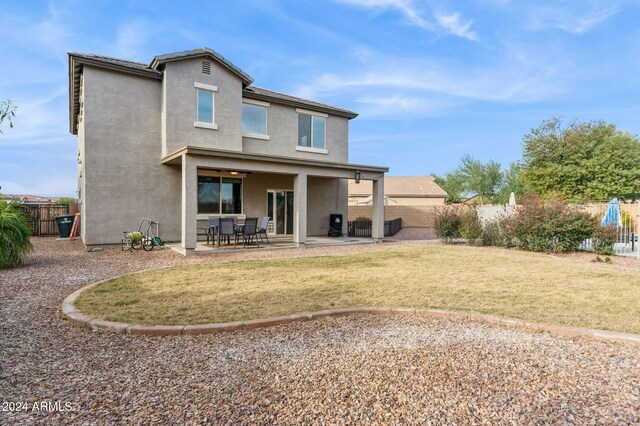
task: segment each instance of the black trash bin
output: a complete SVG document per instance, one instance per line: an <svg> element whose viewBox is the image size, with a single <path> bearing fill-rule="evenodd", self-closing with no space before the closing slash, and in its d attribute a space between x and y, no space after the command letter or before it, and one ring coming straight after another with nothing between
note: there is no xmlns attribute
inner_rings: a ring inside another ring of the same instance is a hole
<svg viewBox="0 0 640 426"><path fill-rule="evenodd" d="M57 225L60 238L68 238L70 235L74 221L75 215L58 215L55 219Z"/></svg>
<svg viewBox="0 0 640 426"><path fill-rule="evenodd" d="M341 214L330 214L330 219L328 237L342 237L342 230L343 218Z"/></svg>

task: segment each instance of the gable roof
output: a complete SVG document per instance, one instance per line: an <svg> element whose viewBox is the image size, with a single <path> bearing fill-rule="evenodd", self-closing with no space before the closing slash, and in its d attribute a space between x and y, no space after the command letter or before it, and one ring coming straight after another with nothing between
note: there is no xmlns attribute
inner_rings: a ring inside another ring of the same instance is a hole
<svg viewBox="0 0 640 426"><path fill-rule="evenodd" d="M155 56L149 67L156 70L163 64L169 62L195 58L202 57L207 57L212 59L222 65L235 74L247 85L251 84L254 81L253 78L211 48L204 47L202 48L184 51L165 54Z"/></svg>
<svg viewBox="0 0 640 426"><path fill-rule="evenodd" d="M155 56L149 65L140 62L121 59L108 56L86 53L69 52L69 110L70 130L71 134L77 134L78 115L80 111L79 93L80 89L80 80L83 68L86 65L132 74L139 76L162 80L164 75L163 65L169 62L202 57L211 58L229 70L240 78L246 86L243 91L243 96L248 98L267 101L337 115L351 119L358 116L355 112L314 101L305 99L255 86L249 86L253 82L253 78L215 51L207 47L203 48L165 54Z"/></svg>
<svg viewBox="0 0 640 426"><path fill-rule="evenodd" d="M385 176L384 181L384 192L385 196L396 197L411 197L434 198L444 198L448 195L435 181L433 176ZM363 180L357 185L354 180L350 180L348 187L348 196L368 196L372 194L372 181Z"/></svg>
<svg viewBox="0 0 640 426"><path fill-rule="evenodd" d="M263 88L255 86L248 86L243 91L243 96L247 98L266 101L272 101L275 103L283 104L296 107L307 108L318 111L345 117L351 119L352 119L358 116L356 112L332 106L327 104L305 99Z"/></svg>

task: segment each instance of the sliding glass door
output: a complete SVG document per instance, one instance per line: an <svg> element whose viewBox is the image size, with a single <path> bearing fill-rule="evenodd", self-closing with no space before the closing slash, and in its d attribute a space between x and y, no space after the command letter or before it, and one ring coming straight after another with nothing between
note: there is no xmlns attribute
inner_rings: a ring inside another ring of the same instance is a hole
<svg viewBox="0 0 640 426"><path fill-rule="evenodd" d="M273 227L272 234L279 235L289 235L293 234L293 191L279 190L267 190L267 213L273 223Z"/></svg>

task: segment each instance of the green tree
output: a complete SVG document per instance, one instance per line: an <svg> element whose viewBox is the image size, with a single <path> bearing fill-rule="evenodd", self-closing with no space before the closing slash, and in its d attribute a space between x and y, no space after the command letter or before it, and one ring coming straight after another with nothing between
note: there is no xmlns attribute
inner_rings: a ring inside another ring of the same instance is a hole
<svg viewBox="0 0 640 426"><path fill-rule="evenodd" d="M23 263L25 255L33 249L29 239L31 231L24 215L17 209L16 205L0 202L0 268L6 268L18 266Z"/></svg>
<svg viewBox="0 0 640 426"><path fill-rule="evenodd" d="M571 202L592 201L606 201L614 197L635 201L640 195L640 141L638 137L625 132L618 131L614 125L599 121L583 123L574 121L565 126L560 118L555 117L543 122L539 127L523 137L523 177L532 190L547 198L556 194Z"/></svg>
<svg viewBox="0 0 640 426"><path fill-rule="evenodd" d="M56 204L71 204L76 203L76 199L72 197L61 197L57 200Z"/></svg>
<svg viewBox="0 0 640 426"><path fill-rule="evenodd" d="M486 163L480 161L475 159L469 154L464 154L460 161L460 165L452 172L459 177L463 184L463 189L466 194L475 195L479 195L483 199L493 200L499 191L503 184L503 176L500 164L492 160Z"/></svg>
<svg viewBox="0 0 640 426"><path fill-rule="evenodd" d="M447 173L441 176L431 173L435 181L448 195L445 200L446 204L462 202L463 198L464 187L463 183L458 176L452 173Z"/></svg>
<svg viewBox="0 0 640 426"><path fill-rule="evenodd" d="M494 199L494 202L501 204L505 204L509 202L510 195L513 191L516 197L516 200L520 200L523 196L528 194L531 192L528 187L527 183L522 172L523 170L523 165L519 162L510 163L509 169L503 171L503 184L499 190L497 195Z"/></svg>
<svg viewBox="0 0 640 426"><path fill-rule="evenodd" d="M436 183L444 189L449 195L445 202L450 203L458 203L469 197L479 196L480 202L496 202L496 201L505 181L505 174L502 172L500 164L492 160L485 163L475 159L470 154L465 154L461 159L459 164L456 169L441 176L432 174L435 178Z"/></svg>
<svg viewBox="0 0 640 426"><path fill-rule="evenodd" d="M0 102L0 127L4 121L8 121L10 128L13 128L13 119L15 116L15 111L17 108L12 102L11 100L7 100ZM1 127L0 129L0 134L3 134Z"/></svg>

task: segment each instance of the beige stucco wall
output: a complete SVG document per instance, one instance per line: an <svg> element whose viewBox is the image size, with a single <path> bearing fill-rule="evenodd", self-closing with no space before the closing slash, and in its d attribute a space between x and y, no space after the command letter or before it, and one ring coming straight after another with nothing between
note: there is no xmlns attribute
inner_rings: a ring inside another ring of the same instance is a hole
<svg viewBox="0 0 640 426"><path fill-rule="evenodd" d="M80 91L79 95L80 107L77 126L78 149L78 190L77 194L78 200L78 210L81 214L80 221L81 239L86 243L83 230L85 229L86 223L86 213L84 199L86 188L84 174L85 152L85 137L84 114L84 78L82 75L80 82Z"/></svg>
<svg viewBox="0 0 640 426"><path fill-rule="evenodd" d="M175 241L180 239L180 168L161 165L160 121L161 89L160 81L117 73L86 66L84 70L84 111L83 124L85 188L82 195L83 237L85 245L119 243L124 230L137 229L142 217L160 221L161 238L168 241Z"/></svg>
<svg viewBox="0 0 640 426"><path fill-rule="evenodd" d="M298 139L298 114L296 108L277 104L271 102L267 110L267 133L271 140L256 139L243 136L243 150L246 152L291 157L311 159L323 161L348 162L348 119L331 115L326 120L326 146L327 154L300 151L296 150Z"/></svg>
<svg viewBox="0 0 640 426"><path fill-rule="evenodd" d="M327 235L329 228L329 216L333 213L342 214L345 221L342 232L346 233L346 219L348 215L347 190L347 180L343 179L311 177L308 180L308 216L307 221L308 231L308 235Z"/></svg>
<svg viewBox="0 0 640 426"><path fill-rule="evenodd" d="M242 150L241 122L242 114L242 82L239 77L232 73L226 68L211 60L211 74L202 74L202 58L194 59L167 63L164 72L164 77L162 99L158 99L158 105L162 105L165 109L162 113L164 117L165 127L163 144L165 148L165 153L171 153L184 146L194 146L238 151ZM214 120L218 130L201 128L193 126L197 116L197 98L195 82L216 86L218 90L214 95Z"/></svg>
<svg viewBox="0 0 640 426"><path fill-rule="evenodd" d="M438 206L385 206L385 220L390 220L402 218L402 228L433 228L435 220L435 211ZM372 206L348 206L348 213L349 220L352 221L359 217L372 218Z"/></svg>
<svg viewBox="0 0 640 426"><path fill-rule="evenodd" d="M388 196L385 200L385 205L408 206L428 206L445 205L445 198L425 197L410 197ZM362 205L362 203L366 203L371 204L371 196L349 196L349 201L350 205Z"/></svg>

